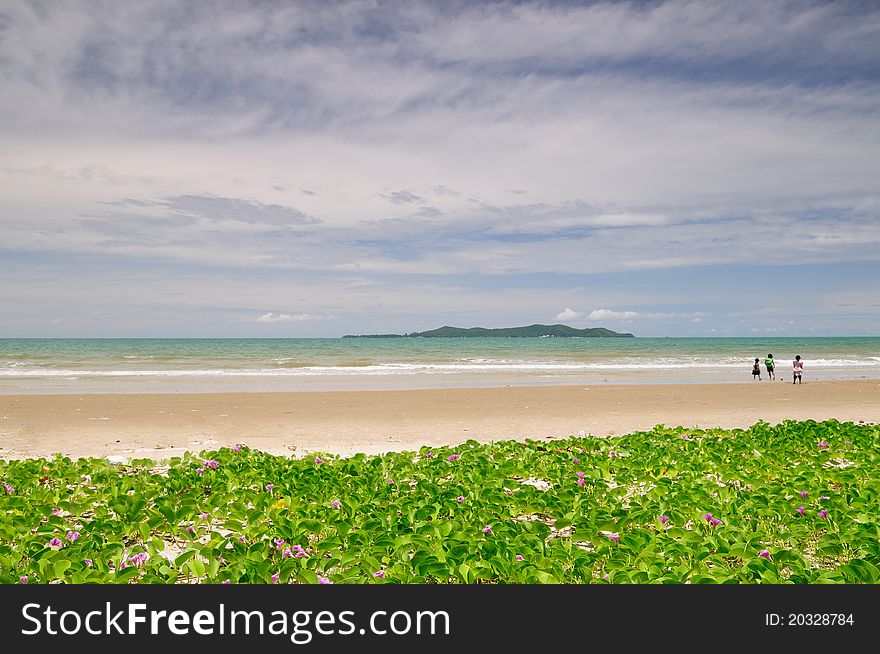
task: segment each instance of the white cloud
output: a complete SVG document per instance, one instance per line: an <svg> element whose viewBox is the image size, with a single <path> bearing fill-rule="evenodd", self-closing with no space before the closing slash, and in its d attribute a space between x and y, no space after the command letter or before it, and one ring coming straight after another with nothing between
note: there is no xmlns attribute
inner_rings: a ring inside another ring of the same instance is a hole
<svg viewBox="0 0 880 654"><path fill-rule="evenodd" d="M271 311L260 316L256 320L256 322L263 323L294 323L321 319L323 317L306 314L276 314Z"/></svg>
<svg viewBox="0 0 880 654"><path fill-rule="evenodd" d="M554 320L560 321L573 320L580 318L582 314L573 310L569 308L567 308L555 316Z"/></svg>
<svg viewBox="0 0 880 654"><path fill-rule="evenodd" d="M632 311L617 311L606 309L598 309L591 312L588 316L589 319L594 320L615 320L630 319L638 317L639 313Z"/></svg>

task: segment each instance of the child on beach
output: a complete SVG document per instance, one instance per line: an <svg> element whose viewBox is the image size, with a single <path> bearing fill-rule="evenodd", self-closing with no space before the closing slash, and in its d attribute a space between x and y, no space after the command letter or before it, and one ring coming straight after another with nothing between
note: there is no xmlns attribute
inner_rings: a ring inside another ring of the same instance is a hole
<svg viewBox="0 0 880 654"><path fill-rule="evenodd" d="M795 360L791 363L793 363L793 383L802 383L803 362L800 356L796 354Z"/></svg>
<svg viewBox="0 0 880 654"><path fill-rule="evenodd" d="M752 370L753 382L756 378L759 382L761 379L761 371L760 367L759 358L755 358Z"/></svg>
<svg viewBox="0 0 880 654"><path fill-rule="evenodd" d="M768 376L768 380L772 381L775 380L775 362L772 354L768 354L764 362L767 370Z"/></svg>

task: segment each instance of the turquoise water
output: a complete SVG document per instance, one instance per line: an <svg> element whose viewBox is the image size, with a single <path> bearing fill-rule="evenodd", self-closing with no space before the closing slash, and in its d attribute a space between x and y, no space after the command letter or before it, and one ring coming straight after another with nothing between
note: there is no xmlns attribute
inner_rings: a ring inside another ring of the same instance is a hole
<svg viewBox="0 0 880 654"><path fill-rule="evenodd" d="M645 383L749 381L752 359L774 353L779 377L787 379L795 353L805 360L805 380L880 378L880 337L823 337L819 338L684 338L582 339L578 338L328 339L0 339L0 392L109 392L425 388L449 386L481 386L557 383Z"/></svg>

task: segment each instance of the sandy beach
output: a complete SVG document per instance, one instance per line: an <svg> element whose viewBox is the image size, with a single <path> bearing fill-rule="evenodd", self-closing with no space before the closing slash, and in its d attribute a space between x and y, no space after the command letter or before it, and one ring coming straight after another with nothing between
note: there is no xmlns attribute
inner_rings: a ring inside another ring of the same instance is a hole
<svg viewBox="0 0 880 654"><path fill-rule="evenodd" d="M373 453L459 443L472 438L479 441L532 438L561 438L582 433L603 436L648 429L658 424L698 427L745 427L759 420L775 423L786 419L802 419L880 422L880 380L805 383L799 387L786 382L686 385L611 385L448 389L400 391L262 393L0 395L0 458L42 457L58 453L74 457L120 455L160 458L240 443L277 454L325 451L346 454L357 452Z"/></svg>

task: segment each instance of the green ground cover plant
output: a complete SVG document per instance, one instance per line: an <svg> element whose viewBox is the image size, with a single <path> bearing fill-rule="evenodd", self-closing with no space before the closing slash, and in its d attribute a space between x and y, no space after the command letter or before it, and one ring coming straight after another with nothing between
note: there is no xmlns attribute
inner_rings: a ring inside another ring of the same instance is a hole
<svg viewBox="0 0 880 654"><path fill-rule="evenodd" d="M0 462L0 583L877 583L880 576L880 426L829 421L757 424L746 430L665 428L618 437L476 443L375 456L286 458L239 446L158 462L144 459L116 465L103 459L56 458Z"/></svg>

